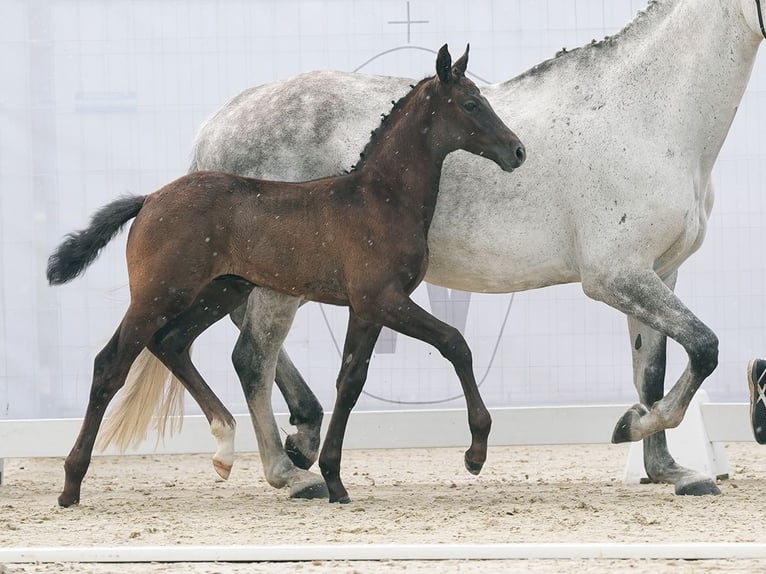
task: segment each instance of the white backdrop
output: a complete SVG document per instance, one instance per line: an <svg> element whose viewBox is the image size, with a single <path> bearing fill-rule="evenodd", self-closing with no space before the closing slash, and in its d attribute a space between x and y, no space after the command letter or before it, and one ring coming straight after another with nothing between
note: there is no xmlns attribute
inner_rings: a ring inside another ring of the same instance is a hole
<svg viewBox="0 0 766 574"><path fill-rule="evenodd" d="M122 237L107 248L85 276L64 287L50 288L43 279L47 256L65 233L83 227L94 210L124 192L147 193L185 172L194 135L204 118L245 88L307 70L326 68L418 77L432 73L435 49L447 41L455 53L471 42L471 69L480 83L504 81L565 47L573 47L618 31L646 4L641 0L274 0L270 1L0 0L0 304L0 419L82 416L88 395L93 358L112 333L128 303ZM474 351L477 374L489 406L635 402L625 319L615 311L584 298L578 284L510 295L461 294L421 287L417 299L463 329ZM766 355L765 271L762 254L766 149L758 136L766 125L766 66L761 57L714 173L717 199L706 244L683 268L676 292L721 338L721 363L705 386L714 401L746 400L745 364L752 355ZM382 341L374 358L367 389L358 409L402 408L402 404L462 406L459 384L450 367L432 348L400 337ZM346 315L345 310L310 304L301 310L287 347L326 407L331 408ZM247 411L230 360L236 329L225 319L202 336L195 348L195 362L233 413ZM686 358L675 344L670 344L670 377L680 373ZM286 410L275 397L275 408Z"/></svg>

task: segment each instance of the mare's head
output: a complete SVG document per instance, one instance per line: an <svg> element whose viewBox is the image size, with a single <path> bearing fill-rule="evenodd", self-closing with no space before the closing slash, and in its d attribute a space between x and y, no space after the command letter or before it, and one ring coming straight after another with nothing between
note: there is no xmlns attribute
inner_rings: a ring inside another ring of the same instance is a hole
<svg viewBox="0 0 766 574"><path fill-rule="evenodd" d="M468 45L465 52L453 65L451 57L446 44L439 50L436 62L436 75L433 79L438 108L432 128L440 146L446 149L461 149L492 160L505 171L510 172L522 165L526 156L524 145L508 126L499 118L487 100L473 82L465 76L468 60Z"/></svg>

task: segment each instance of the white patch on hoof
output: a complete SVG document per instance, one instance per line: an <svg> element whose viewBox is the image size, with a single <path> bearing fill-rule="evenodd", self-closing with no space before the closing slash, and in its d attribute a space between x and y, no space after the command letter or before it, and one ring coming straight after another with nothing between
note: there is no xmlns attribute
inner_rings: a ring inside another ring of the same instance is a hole
<svg viewBox="0 0 766 574"><path fill-rule="evenodd" d="M234 459L234 447L235 427L227 425L217 420L213 420L210 426L211 432L216 439L218 446L217 450L212 460L214 468L218 475L223 479L227 479L230 475Z"/></svg>
<svg viewBox="0 0 766 574"><path fill-rule="evenodd" d="M225 480L229 478L231 472L232 466L231 464L228 465L217 459L217 455L213 457L213 465L216 472L219 476Z"/></svg>

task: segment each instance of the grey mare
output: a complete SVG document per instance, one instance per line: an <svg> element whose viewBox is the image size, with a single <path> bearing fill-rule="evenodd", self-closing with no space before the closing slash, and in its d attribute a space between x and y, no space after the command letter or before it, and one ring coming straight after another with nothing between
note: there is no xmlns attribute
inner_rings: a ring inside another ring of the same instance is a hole
<svg viewBox="0 0 766 574"><path fill-rule="evenodd" d="M509 177L468 154L455 154L445 163L439 201L429 237L430 263L426 280L445 287L478 292L511 292L579 281L586 295L626 314L633 357L633 377L639 400L617 423L612 441L643 441L645 469L652 481L672 483L677 494L718 494L713 477L678 465L669 452L664 430L679 425L695 392L718 364L718 338L673 294L678 268L702 243L713 202L710 174L749 80L763 32L759 0L662 0L653 2L617 35L556 56L513 79L482 89L500 116L517 130L530 155L526 168ZM302 180L337 173L350 166L383 112L406 91L411 80L336 72L314 72L247 90L225 105L202 126L195 143L192 170L220 170L262 178ZM233 315L241 333L232 357L249 405L268 482L275 487L289 486L292 497L325 495L321 477L306 470L317 457L322 409L281 346L301 300L255 288L246 307ZM296 431L282 446L270 403L274 378L289 404ZM678 342L688 354L688 366L665 395L666 337Z"/></svg>

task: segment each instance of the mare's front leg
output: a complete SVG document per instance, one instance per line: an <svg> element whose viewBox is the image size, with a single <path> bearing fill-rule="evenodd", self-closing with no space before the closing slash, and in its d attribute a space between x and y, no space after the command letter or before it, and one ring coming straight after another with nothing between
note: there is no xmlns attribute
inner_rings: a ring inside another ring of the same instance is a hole
<svg viewBox="0 0 766 574"><path fill-rule="evenodd" d="M327 488L324 481L320 476L297 467L284 450L272 408L271 395L280 350L300 303L299 299L279 294L268 289L256 288L250 293L244 314L236 313L231 316L241 331L232 355L232 359L244 391L250 413L267 482L276 488L289 487L291 497L304 498L318 498L327 497ZM318 447L318 434L322 411L320 406L316 417L316 443ZM291 394L287 392L286 399L295 401ZM297 422L307 426L305 418Z"/></svg>
<svg viewBox="0 0 766 574"><path fill-rule="evenodd" d="M349 308L349 319L342 358L342 363L336 384L336 400L319 460L319 465L328 488L330 502L349 503L350 499L340 477L340 469L343 441L349 416L360 395L366 380L371 356L381 329L381 325L365 321L356 316Z"/></svg>
<svg viewBox="0 0 766 574"><path fill-rule="evenodd" d="M634 381L639 397L640 403L644 405L652 405L663 397L666 368L666 357L667 337L628 315L628 323L632 354ZM665 430L650 435L643 439L643 450L644 466L650 481L674 484L676 494L716 494L721 493L713 479L703 473L679 465L669 452ZM677 271L663 281L672 290L675 286Z"/></svg>
<svg viewBox="0 0 766 574"><path fill-rule="evenodd" d="M641 404L652 405L663 397L666 360L666 337L628 316L629 330L633 353L634 380ZM669 452L665 431L661 430L644 438L643 443L644 467L650 480L654 482L663 482L673 484L677 495L688 495L719 494L720 492L713 478L701 472L679 465Z"/></svg>
<svg viewBox="0 0 766 574"><path fill-rule="evenodd" d="M674 483L677 494L716 494L720 492L711 478L678 465L668 451L664 430L679 425L692 398L701 384L717 366L718 344L716 335L682 304L672 291L676 275L664 282L651 270L628 270L597 281L583 280L583 287L589 296L601 300L622 311L628 316L634 363L634 379L641 402L630 408L617 424L612 437L613 442L644 440L645 466L650 479ZM689 357L689 363L679 379L667 395L663 396L667 336L683 346Z"/></svg>

